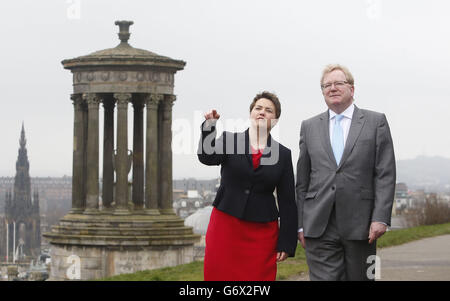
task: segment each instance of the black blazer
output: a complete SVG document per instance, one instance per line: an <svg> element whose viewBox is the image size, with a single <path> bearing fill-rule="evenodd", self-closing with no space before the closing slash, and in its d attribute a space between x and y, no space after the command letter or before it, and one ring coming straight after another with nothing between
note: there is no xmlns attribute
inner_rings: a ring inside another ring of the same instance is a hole
<svg viewBox="0 0 450 301"><path fill-rule="evenodd" d="M202 125L202 133L199 144L198 155L200 162L207 165L221 165L221 182L213 204L216 208L233 216L247 221L260 222L276 221L280 216L280 225L277 251L283 251L294 257L297 244L297 210L295 198L295 190L291 151L276 141L269 135L266 147L263 152L259 167L254 171L249 141L249 129L241 133L224 132L222 136L216 139L216 131L215 124L209 127L205 121ZM276 188L277 192L278 209L273 192Z"/></svg>

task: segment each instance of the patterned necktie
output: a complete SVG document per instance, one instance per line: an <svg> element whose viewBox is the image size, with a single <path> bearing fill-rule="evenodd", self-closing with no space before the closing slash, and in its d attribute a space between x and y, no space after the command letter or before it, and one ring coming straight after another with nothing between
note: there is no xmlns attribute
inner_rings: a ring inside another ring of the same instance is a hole
<svg viewBox="0 0 450 301"><path fill-rule="evenodd" d="M340 121L345 117L342 115L335 115L335 120L332 138L332 147L336 162L338 166L341 160L344 148L344 137L343 130L341 126Z"/></svg>

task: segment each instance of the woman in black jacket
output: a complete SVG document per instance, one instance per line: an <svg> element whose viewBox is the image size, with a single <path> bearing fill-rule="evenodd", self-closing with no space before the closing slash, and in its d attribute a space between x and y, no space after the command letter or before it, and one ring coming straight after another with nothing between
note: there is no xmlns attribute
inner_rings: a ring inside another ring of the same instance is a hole
<svg viewBox="0 0 450 301"><path fill-rule="evenodd" d="M221 165L221 183L216 195L206 237L204 268L204 280L246 280L255 281L266 280L273 281L276 277L276 263L284 260L289 256L294 256L297 243L297 212L295 200L294 179L290 150L277 142L270 136L270 131L276 123L281 113L281 106L276 94L263 92L255 96L250 106L250 128L241 133L225 132L216 140L216 123L220 116L214 109L205 115L205 121L202 125L202 132L198 153L199 160L205 165ZM276 188L277 202L273 195Z"/></svg>

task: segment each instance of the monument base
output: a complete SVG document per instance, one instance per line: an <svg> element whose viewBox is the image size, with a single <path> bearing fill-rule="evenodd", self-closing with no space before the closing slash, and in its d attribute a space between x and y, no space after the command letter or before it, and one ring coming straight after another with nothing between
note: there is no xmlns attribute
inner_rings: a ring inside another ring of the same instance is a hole
<svg viewBox="0 0 450 301"><path fill-rule="evenodd" d="M193 246L142 247L138 248L124 247L113 248L109 247L81 246L64 246L52 245L51 250L52 261L49 281L80 280L88 280L99 279L116 275L134 273L139 271L148 270L178 265L192 262L194 259L194 253Z"/></svg>
<svg viewBox="0 0 450 301"><path fill-rule="evenodd" d="M146 214L121 216L113 215L97 215L69 214L60 220L59 224L52 227L52 231L43 235L51 243L51 267L49 280L93 280L123 274L189 263L194 261L194 243L200 240L200 235L194 234L191 227L184 226L184 221L176 215L165 215L151 216Z"/></svg>

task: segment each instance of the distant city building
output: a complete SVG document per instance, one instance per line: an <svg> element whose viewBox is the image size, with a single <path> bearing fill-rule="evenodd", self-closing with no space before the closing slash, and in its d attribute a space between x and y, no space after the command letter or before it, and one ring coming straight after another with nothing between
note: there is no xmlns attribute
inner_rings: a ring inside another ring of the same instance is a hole
<svg viewBox="0 0 450 301"><path fill-rule="evenodd" d="M421 204L425 203L426 199L426 194L424 189L420 189L410 192L410 195L412 199L411 203L411 207L416 207Z"/></svg>
<svg viewBox="0 0 450 301"><path fill-rule="evenodd" d="M407 214L411 210L419 208L427 202L434 202L446 204L450 205L450 195L443 193L429 192L425 192L425 189L419 189L411 191L405 183L397 183L396 187L395 196L395 200L392 212L392 216Z"/></svg>
<svg viewBox="0 0 450 301"><path fill-rule="evenodd" d="M178 199L173 201L173 207L175 211L178 216L184 219L198 211L200 209L212 205L213 199L213 194L209 193L206 194L206 197L201 196L196 190L187 190L187 194Z"/></svg>
<svg viewBox="0 0 450 301"><path fill-rule="evenodd" d="M395 198L392 210L392 214L393 216L400 215L406 211L404 210L406 210L412 206L412 199L409 194L407 185L404 183L397 183L396 185L395 194Z"/></svg>
<svg viewBox="0 0 450 301"><path fill-rule="evenodd" d="M220 179L204 180L199 180L192 178L187 179L177 180L173 180L173 207L177 215L184 219L201 209L207 206L211 206L214 200L219 185Z"/></svg>
<svg viewBox="0 0 450 301"><path fill-rule="evenodd" d="M41 233L50 231L51 226L57 224L60 218L67 214L71 207L72 183L72 178L67 176L61 177L30 177L31 186L34 190L39 191L39 200L40 222ZM0 177L0 222L4 214L5 196L14 188L14 177ZM47 248L49 247L45 239L41 239L41 248ZM4 221L0 223L0 232L1 234L2 224L5 228Z"/></svg>
<svg viewBox="0 0 450 301"><path fill-rule="evenodd" d="M202 194L205 192L213 192L217 191L219 180L220 179L204 180L199 180L192 178L188 178L190 179L185 179L173 180L173 189L176 190L180 190L186 192L189 190L195 190Z"/></svg>

